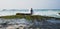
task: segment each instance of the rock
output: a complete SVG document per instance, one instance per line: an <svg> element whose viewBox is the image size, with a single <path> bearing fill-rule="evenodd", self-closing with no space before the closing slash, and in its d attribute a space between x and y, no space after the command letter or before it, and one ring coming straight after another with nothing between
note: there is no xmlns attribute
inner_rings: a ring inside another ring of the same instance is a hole
<svg viewBox="0 0 60 29"><path fill-rule="evenodd" d="M9 26L5 29L15 29L15 27L13 26Z"/></svg>
<svg viewBox="0 0 60 29"><path fill-rule="evenodd" d="M58 13L59 14L60 16L60 13Z"/></svg>

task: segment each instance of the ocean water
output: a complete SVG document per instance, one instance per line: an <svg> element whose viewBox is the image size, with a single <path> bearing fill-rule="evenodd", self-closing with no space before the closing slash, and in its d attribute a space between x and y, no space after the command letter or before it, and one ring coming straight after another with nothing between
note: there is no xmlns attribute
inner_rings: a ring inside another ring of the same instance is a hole
<svg viewBox="0 0 60 29"><path fill-rule="evenodd" d="M37 15L48 16L56 17L60 18L60 15L57 13L60 13L60 9L33 9L33 15ZM17 13L30 13L30 10L28 9L19 9L21 10L17 9L10 9L8 10L1 10L0 12L0 16L12 15L15 15Z"/></svg>
<svg viewBox="0 0 60 29"><path fill-rule="evenodd" d="M21 19L15 18L17 19L6 19L0 18L0 23L10 22L8 23L11 24L17 24L15 23L22 24L30 24L32 22L30 21L29 21L23 18Z"/></svg>
<svg viewBox="0 0 60 29"><path fill-rule="evenodd" d="M32 24L32 26L30 27L34 28L32 27L43 29L48 29L46 28L51 29L60 29L60 20L52 20L40 21L34 20L32 23L32 20L30 21L23 18L21 19L15 18L17 19L6 19L0 18L0 24L3 23L10 22L6 24L12 24L15 25L16 23L26 25L26 27ZM4 28L3 26L2 28ZM10 25L8 25L8 26L9 26ZM1 26L0 25L0 27L1 27Z"/></svg>
<svg viewBox="0 0 60 29"><path fill-rule="evenodd" d="M7 23L9 24L17 24L15 23L24 24L33 24L31 23L35 24L31 26L40 27L44 29L48 29L46 28L53 29L60 29L60 20L55 20L53 19L44 21L40 21L34 20L34 22L30 21L27 20L23 18L24 19L17 19L19 18L13 19L6 19L0 18L0 23L5 23L6 21L11 23ZM59 17L60 19L60 15L57 14L60 13L60 9L33 9L33 15L39 15L46 16ZM15 15L17 13L30 13L30 10L26 9L25 11L25 9L21 10L13 9L15 10L1 10L0 12L0 16L13 15ZM59 24L59 25L58 26L58 24Z"/></svg>

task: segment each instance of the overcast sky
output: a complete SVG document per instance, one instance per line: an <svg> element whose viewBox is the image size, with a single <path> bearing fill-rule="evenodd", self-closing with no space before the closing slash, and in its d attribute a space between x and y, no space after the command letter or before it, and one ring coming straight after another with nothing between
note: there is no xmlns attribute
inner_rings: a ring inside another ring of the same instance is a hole
<svg viewBox="0 0 60 29"><path fill-rule="evenodd" d="M60 0L0 0L0 9L4 9L4 8L8 9L13 8L40 8L43 9L41 8L46 9L60 9Z"/></svg>

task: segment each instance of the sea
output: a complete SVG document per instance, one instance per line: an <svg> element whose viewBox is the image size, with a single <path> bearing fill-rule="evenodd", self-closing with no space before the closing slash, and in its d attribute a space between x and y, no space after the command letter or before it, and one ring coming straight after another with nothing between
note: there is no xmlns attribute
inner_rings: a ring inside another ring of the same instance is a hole
<svg viewBox="0 0 60 29"><path fill-rule="evenodd" d="M60 15L57 13L60 13L60 9L33 9L33 15L39 15L46 16L50 16L60 18ZM4 10L0 10L0 16L4 16L11 15L15 15L17 13L31 13L30 10L31 9L2 9Z"/></svg>
<svg viewBox="0 0 60 29"><path fill-rule="evenodd" d="M16 18L15 19L4 19L4 18L0 18L0 26L3 23L9 22L8 24L14 24L14 25L17 23L19 24L23 24L26 25L26 27L29 26L30 24L34 24L31 26L31 28L37 29L36 28L39 28L39 29L60 29L60 20L58 20L57 19L55 20L55 18L52 18L44 21L38 21L38 20L34 20L33 22L32 20L27 20L27 19L23 18L22 19ZM32 15L51 16L51 17L57 17L57 18L60 18L60 15L58 13L60 13L60 9L33 9L33 14ZM3 9L3 10L0 10L0 16L16 15L16 13L31 13L29 9ZM5 27L2 25L3 26L1 29L5 29ZM9 27L9 25L8 26ZM1 26L0 27L1 27ZM7 28L7 27L6 27Z"/></svg>
<svg viewBox="0 0 60 29"><path fill-rule="evenodd" d="M60 20L58 20L54 18L48 19L47 20L42 20L42 21L34 20L33 22L32 20L27 20L28 19L22 18L23 19L15 18L15 19L4 19L4 18L0 18L0 25L3 23L9 22L8 24L16 24L17 22L18 24L23 24L23 25L26 25L26 27L29 26L30 24L32 24L31 28L34 28L34 29L39 28L39 29L60 29ZM60 9L33 9L33 14L32 15L51 16L51 17L57 17L57 18L60 18L60 15L58 13L60 13ZM31 13L29 9L3 9L3 10L0 10L0 16L7 16L7 15L16 15L16 13ZM4 28L5 29L3 25L2 29ZM1 26L0 26L1 27Z"/></svg>

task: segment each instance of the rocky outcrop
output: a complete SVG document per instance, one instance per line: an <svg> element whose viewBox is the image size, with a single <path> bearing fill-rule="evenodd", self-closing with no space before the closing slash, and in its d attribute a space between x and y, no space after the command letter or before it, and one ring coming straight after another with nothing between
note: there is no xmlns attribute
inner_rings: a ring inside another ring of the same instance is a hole
<svg viewBox="0 0 60 29"><path fill-rule="evenodd" d="M59 14L60 16L60 13L58 13Z"/></svg>
<svg viewBox="0 0 60 29"><path fill-rule="evenodd" d="M16 13L16 15L32 15L33 13L33 9L31 8L30 12L32 13Z"/></svg>
<svg viewBox="0 0 60 29"><path fill-rule="evenodd" d="M16 15L32 15L28 13L29 14L21 13L16 13Z"/></svg>

